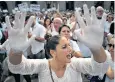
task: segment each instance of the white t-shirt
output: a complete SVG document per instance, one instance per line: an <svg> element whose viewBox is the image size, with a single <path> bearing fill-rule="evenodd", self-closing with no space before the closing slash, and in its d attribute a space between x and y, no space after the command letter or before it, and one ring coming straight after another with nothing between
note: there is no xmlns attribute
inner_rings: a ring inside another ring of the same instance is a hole
<svg viewBox="0 0 115 82"><path fill-rule="evenodd" d="M59 78L57 76L55 72L51 69L53 78L54 80L54 82L82 82L82 78L81 73L88 73L92 75L98 75L103 74L107 71L109 64L108 65L109 60L108 56L106 60L106 61L102 63L100 63L96 62L93 58L93 55L92 58L78 58L74 57L71 59L71 63L68 63L64 74L63 77ZM38 82L52 82L52 79L51 79L49 67L48 60L44 59L26 59L23 55L22 58L22 62L20 64L16 65L11 64L8 59L8 64L10 71L14 73L25 74L36 74L34 73L38 74L39 78L38 77Z"/></svg>
<svg viewBox="0 0 115 82"><path fill-rule="evenodd" d="M46 34L46 30L44 26L40 24L36 23L32 31L32 34L36 35L36 37L39 37L44 38L45 34ZM44 44L45 43L34 40L31 44L31 50L33 54L37 54L39 52L44 49Z"/></svg>

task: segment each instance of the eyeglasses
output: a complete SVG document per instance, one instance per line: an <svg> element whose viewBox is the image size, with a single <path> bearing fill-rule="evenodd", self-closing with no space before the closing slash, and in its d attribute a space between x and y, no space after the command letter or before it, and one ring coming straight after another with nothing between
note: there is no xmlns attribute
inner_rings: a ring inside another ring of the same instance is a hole
<svg viewBox="0 0 115 82"><path fill-rule="evenodd" d="M114 44L108 44L109 48L110 47L112 46L114 49Z"/></svg>

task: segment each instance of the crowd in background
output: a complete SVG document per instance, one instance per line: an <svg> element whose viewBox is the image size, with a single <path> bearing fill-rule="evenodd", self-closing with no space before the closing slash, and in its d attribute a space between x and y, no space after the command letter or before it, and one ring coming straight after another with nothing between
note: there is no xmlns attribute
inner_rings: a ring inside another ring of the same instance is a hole
<svg viewBox="0 0 115 82"><path fill-rule="evenodd" d="M91 57L92 51L91 53L90 49L78 40L77 39L76 33L78 33L82 35L82 31L83 31L80 26L78 22L77 21L76 14L74 11L66 12L53 11L51 12L47 12L31 13L27 13L27 15L25 21L25 25L32 14L33 16L34 14L35 18L34 21L29 32L28 33L28 37L29 39L32 35L36 35L36 37L32 44L31 45L24 54L25 56L26 57L30 59L42 59L46 58L47 59L51 58L51 55L50 55L48 50L46 50L47 46L47 43L50 38L51 37L55 35L59 35L64 36L69 39L70 39L70 44L74 51L74 53L73 51L75 57L80 58L80 57L87 58ZM115 17L113 13L107 12L105 12L103 8L100 6L99 5L96 9L97 17L99 21L99 24L102 17L103 13L106 13L107 15L107 17L103 27L101 27L105 29L104 30L103 45L104 49L108 51L112 54L112 61L114 61L113 54L113 53L111 53L111 48L114 50L114 43L110 43L114 41L114 22L115 24L114 17ZM5 50L4 54L5 53L8 55L10 49L8 43L8 34L7 27L5 21L5 16L2 16L0 19L0 41L1 45L0 47L1 51ZM112 77L110 73L107 73L106 76L106 81L104 82L113 82L114 78L115 77ZM13 74L7 69L7 71L10 73L7 75L14 75L16 82L20 82L19 77L17 77L21 75L17 75ZM14 19L15 19L14 15L10 15L10 21L12 26L13 26L15 22ZM31 76L29 75L24 76L27 82L31 82ZM79 10L80 13L84 20L84 22L86 22L83 14L82 10ZM2 78L5 76L2 71L2 76L1 81L5 79ZM110 66L109 71L115 69L111 66ZM113 81L108 81L108 79L110 79ZM5 68L7 67L5 63L5 65L6 67L2 66ZM91 79L91 76L90 75L86 75L89 76ZM97 41L98 43L98 40ZM4 69L3 70L4 72Z"/></svg>

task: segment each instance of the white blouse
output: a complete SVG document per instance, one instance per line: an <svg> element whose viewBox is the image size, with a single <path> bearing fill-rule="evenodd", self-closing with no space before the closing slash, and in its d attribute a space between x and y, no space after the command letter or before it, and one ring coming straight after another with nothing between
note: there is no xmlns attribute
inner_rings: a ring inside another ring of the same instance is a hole
<svg viewBox="0 0 115 82"><path fill-rule="evenodd" d="M95 61L94 60L92 55L92 58L77 58L73 57L71 60L71 63L67 63L69 64L67 66L64 74L63 77L59 78L57 76L53 70L50 71L52 71L52 75L54 80L54 82L82 82L81 72L82 73L88 73L92 75L98 75L103 74L107 71L109 64L109 57L107 57L107 60L103 63L99 63ZM49 67L48 60L44 59L26 59L23 55L22 60L22 62L20 64L16 65L11 64L9 61L9 58L8 60L8 64L10 71L14 73L25 74L36 74L34 73L38 74L39 78L38 77L39 81L40 82L53 82L51 78L50 73Z"/></svg>

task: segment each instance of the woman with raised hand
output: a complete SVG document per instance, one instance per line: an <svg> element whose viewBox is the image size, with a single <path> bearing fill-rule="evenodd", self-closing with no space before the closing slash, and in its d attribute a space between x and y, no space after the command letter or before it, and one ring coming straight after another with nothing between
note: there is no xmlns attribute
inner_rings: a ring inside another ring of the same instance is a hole
<svg viewBox="0 0 115 82"><path fill-rule="evenodd" d="M24 19L22 22L22 18L26 17L22 15L20 17L20 13L16 13L15 26L15 28L12 28L9 22L8 16L7 18L6 16L6 20L9 30L9 43L12 49L10 52L9 57L8 64L9 68L13 73L28 74L32 74L37 73L39 76L39 82L82 82L81 73L88 73L92 75L98 75L103 74L106 72L109 65L108 64L109 60L102 46L103 38L103 29L101 28L103 25L104 24L101 25L96 22L97 21L94 7L91 8L91 13L93 20L90 20L89 9L88 11L87 5L84 5L84 14L85 12L87 27L85 24L79 14L77 10L76 9L77 18L79 19L78 21L84 31L83 32L83 36L81 36L77 35L79 40L89 47L93 54L91 58L74 58L76 57L71 58L72 49L71 49L69 41L65 37L61 36L54 36L49 40L48 45L48 49L52 57L52 58L48 60L44 59L27 59L22 55L24 50L27 49L28 45L30 45L34 37L29 40L25 39L27 38L27 34L32 23L33 17L30 18L30 20L26 26L24 28ZM102 21L106 20L105 19L105 16L104 16ZM18 42L17 43L17 44L14 43Z"/></svg>

